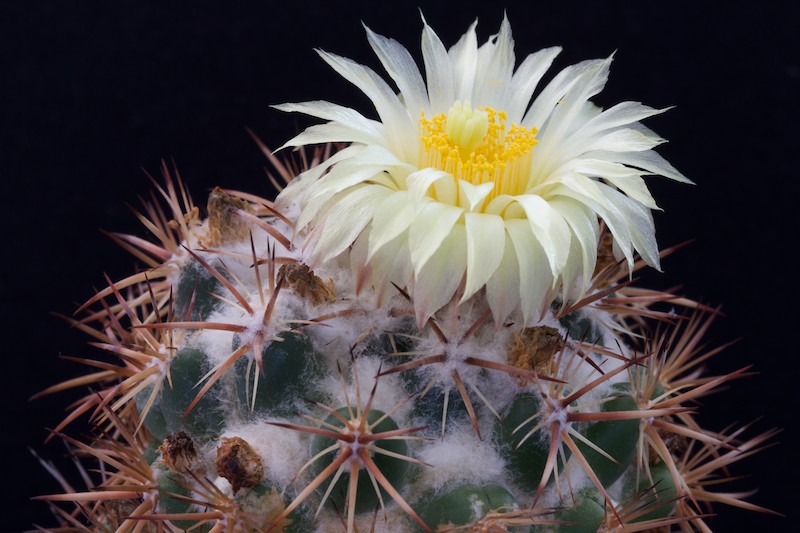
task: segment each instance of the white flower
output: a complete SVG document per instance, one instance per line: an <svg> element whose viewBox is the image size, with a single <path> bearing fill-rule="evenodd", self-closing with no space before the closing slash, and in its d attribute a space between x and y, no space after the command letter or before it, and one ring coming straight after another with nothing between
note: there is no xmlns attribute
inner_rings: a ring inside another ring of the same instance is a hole
<svg viewBox="0 0 800 533"><path fill-rule="evenodd" d="M530 55L516 68L510 25L505 18L498 33L479 48L474 24L449 51L423 20L422 48L426 82L408 51L395 41L366 30L369 43L399 90L399 94L371 69L342 57L319 51L325 61L372 100L380 120L372 120L350 108L323 101L277 105L280 110L305 113L329 122L308 128L284 146L344 141L351 145L296 178L278 198L283 206L294 202L301 208L296 230L306 232L305 245L314 263L327 261L349 250L360 286L371 282L381 297L393 283L409 288L420 323L457 296L463 302L485 288L485 296L498 323L519 308L526 322L544 312L560 288L579 291L588 285L596 263L600 218L614 235L615 250L631 264L636 251L652 266L660 265L651 210L657 207L641 176L655 173L681 182L690 182L652 149L664 141L638 122L663 111L628 101L602 111L588 100L604 88L611 59L585 61L562 70L530 101L560 48L549 48Z"/></svg>

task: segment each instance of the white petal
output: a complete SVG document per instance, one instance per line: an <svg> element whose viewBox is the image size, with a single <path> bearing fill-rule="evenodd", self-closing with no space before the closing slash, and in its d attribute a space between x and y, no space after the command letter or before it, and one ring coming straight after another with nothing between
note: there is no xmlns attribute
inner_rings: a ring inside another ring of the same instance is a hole
<svg viewBox="0 0 800 533"><path fill-rule="evenodd" d="M348 248L372 218L374 211L374 206L386 197L391 191L381 186L366 185L352 188L338 195L331 200L330 208L324 215L322 224L313 228L311 237L314 243L314 263L325 262L335 257Z"/></svg>
<svg viewBox="0 0 800 533"><path fill-rule="evenodd" d="M634 201L618 191L608 186L603 186L607 189L606 194L611 204L615 205L629 226L631 243L645 262L660 271L660 261L657 243L655 237L655 229L651 211L644 206Z"/></svg>
<svg viewBox="0 0 800 533"><path fill-rule="evenodd" d="M305 227L315 219L324 216L320 211L324 205L328 204L335 195L371 180L376 176L384 172L384 166L378 165L353 164L349 160L337 165L315 185L314 189L310 190L303 211L297 221L297 227L301 229ZM389 193L392 191L382 186L372 185L378 187Z"/></svg>
<svg viewBox="0 0 800 533"><path fill-rule="evenodd" d="M473 105L489 106L495 109L504 109L506 101L506 91L512 75L515 62L510 25L505 15L499 31L478 49L478 61L475 75L476 83L472 91L472 101Z"/></svg>
<svg viewBox="0 0 800 533"><path fill-rule="evenodd" d="M633 174L628 176L610 176L604 177L605 181L611 183L633 200L638 202L650 209L660 209L657 205L648 188L644 180L638 175Z"/></svg>
<svg viewBox="0 0 800 533"><path fill-rule="evenodd" d="M570 198L559 197L550 201L552 207L561 214L569 226L574 237L570 254L575 250L581 257L573 262L570 257L566 266L579 265L580 272L565 272L565 289L570 289L574 281L566 277L581 275L584 287L590 283L596 263L600 231L596 214L584 205Z"/></svg>
<svg viewBox="0 0 800 533"><path fill-rule="evenodd" d="M575 146L581 151L576 150L572 153L566 154L566 157L577 157L590 151L599 150L603 150L613 152L632 152L649 150L664 142L662 139L655 139L630 128L626 128L613 131L593 138L586 144L582 146Z"/></svg>
<svg viewBox="0 0 800 533"><path fill-rule="evenodd" d="M459 205L468 205L467 211L479 211L481 208L486 197L491 193L494 188L494 183L490 182L478 185L474 185L464 180L458 180L459 190Z"/></svg>
<svg viewBox="0 0 800 533"><path fill-rule="evenodd" d="M588 60L568 67L559 72L536 98L520 124L528 128L535 127L542 132L548 118L558 103L563 97L579 80L581 75L591 69L595 68L596 61Z"/></svg>
<svg viewBox="0 0 800 533"><path fill-rule="evenodd" d="M499 216L480 213L466 213L464 217L465 223L467 247L467 268L466 285L461 302L465 301L486 284L488 280L498 267L503 257L503 252L505 241L505 227L503 219Z"/></svg>
<svg viewBox="0 0 800 533"><path fill-rule="evenodd" d="M414 282L414 303L418 325L422 326L437 310L444 306L452 299L462 280L466 267L467 255L465 231L464 226L459 224L453 227L422 270L416 274ZM413 243L411 249L413 253Z"/></svg>
<svg viewBox="0 0 800 533"><path fill-rule="evenodd" d="M485 213L492 214L496 214L504 217L507 208L515 203L515 197L511 195L502 194L491 200L484 210Z"/></svg>
<svg viewBox="0 0 800 533"><path fill-rule="evenodd" d="M559 177L558 182L563 185L579 193L584 196L593 200L599 205L607 207L607 200L603 190L599 188L598 181L589 178L583 175L574 172L571 172Z"/></svg>
<svg viewBox="0 0 800 533"><path fill-rule="evenodd" d="M409 258L408 241L406 235L401 235L388 242L370 259L367 256L369 241L372 235L371 228L366 227L354 243L350 251L351 262L356 279L358 289L362 290L368 283L372 284L376 292L377 306L382 306L386 299L397 290L392 286L392 282L399 287L407 287L412 279L413 270Z"/></svg>
<svg viewBox="0 0 800 533"><path fill-rule="evenodd" d="M282 145L280 149L291 147L297 147L316 144L335 143L357 143L367 145L381 145L388 144L386 140L382 138L375 138L365 132L337 122L328 122L323 124L312 125Z"/></svg>
<svg viewBox="0 0 800 533"><path fill-rule="evenodd" d="M326 160L295 177L284 190L280 193L276 199L276 203L279 208L284 208L293 202L304 202L309 193L313 192L313 186L328 169L340 161L353 157L364 150L365 146L358 145L347 147L335 153Z"/></svg>
<svg viewBox="0 0 800 533"><path fill-rule="evenodd" d="M569 89L558 102L549 118L548 123L542 127L542 135L538 137L540 142L536 149L541 157L547 157L550 151L556 149L563 144L563 140L567 134L572 132L580 122L576 120L586 109L585 105L589 98L601 91L607 80L611 57L605 60L592 62L590 68L584 69Z"/></svg>
<svg viewBox="0 0 800 533"><path fill-rule="evenodd" d="M506 229L513 243L519 264L519 277L520 305L526 325L534 317L538 318L550 303L549 295L554 281L545 251L531 232L527 221L520 219L506 220Z"/></svg>
<svg viewBox="0 0 800 533"><path fill-rule="evenodd" d="M495 323L499 326L516 309L520 301L520 278L519 261L513 243L509 234L505 233L504 237L505 243L503 250L503 256L498 267L486 283L486 289L487 301L492 312Z"/></svg>
<svg viewBox="0 0 800 533"><path fill-rule="evenodd" d="M534 152L537 179L541 179L550 174L565 161L578 156L585 150L582 143L572 141L570 136L587 120L600 112L588 99L601 90L607 79L608 70L611 59L593 62L577 76L575 82L558 102L537 136L539 142Z"/></svg>
<svg viewBox="0 0 800 533"><path fill-rule="evenodd" d="M676 181L689 184L693 184L693 182L687 178L676 169L660 155L656 152L651 150L636 152L608 152L604 151L588 152L585 156L613 160L626 165L645 170L653 174L660 175Z"/></svg>
<svg viewBox="0 0 800 533"><path fill-rule="evenodd" d="M478 21L474 21L468 30L453 47L451 47L448 53L451 62L453 74L454 96L456 100L471 100L474 86L476 73L478 52L477 45L477 39L475 29Z"/></svg>
<svg viewBox="0 0 800 533"><path fill-rule="evenodd" d="M409 230L409 247L411 251L411 261L416 274L420 272L427 262L454 228L457 222L462 215L463 209L433 201L428 201L419 211Z"/></svg>
<svg viewBox="0 0 800 533"><path fill-rule="evenodd" d="M554 277L558 277L566 262L570 246L571 234L569 228L561 215L544 199L535 195L522 195L514 198L522 207L526 215L530 230L542 247Z"/></svg>
<svg viewBox="0 0 800 533"><path fill-rule="evenodd" d="M611 129L628 125L662 113L669 109L655 109L637 102L622 102L602 112L588 121L580 130L580 135L588 137L597 133Z"/></svg>
<svg viewBox="0 0 800 533"><path fill-rule="evenodd" d="M561 47L551 47L529 55L525 59L515 72L508 87L507 102L503 108L506 112L509 120L516 124L521 123L524 115L530 103L531 98L542 77L550 67L554 59L561 51Z"/></svg>
<svg viewBox="0 0 800 533"><path fill-rule="evenodd" d="M425 67L428 92L432 114L446 112L455 101L453 71L450 58L446 49L436 33L425 22L422 37L422 50Z"/></svg>
<svg viewBox="0 0 800 533"><path fill-rule="evenodd" d="M397 191L384 199L380 204L376 206L369 239L369 251L366 260L371 260L375 253L390 241L394 239L408 228L415 218L418 205L410 196L409 191Z"/></svg>
<svg viewBox="0 0 800 533"><path fill-rule="evenodd" d="M425 168L416 172L410 173L406 180L406 185L413 198L417 201L421 201L426 196L430 187L440 180L447 180L452 181L454 178L449 174L440 170L432 168Z"/></svg>
<svg viewBox="0 0 800 533"><path fill-rule="evenodd" d="M411 119L405 107L398 97L385 81L372 70L349 59L319 50L319 55L335 70L343 77L360 89L372 102L382 122L386 127L386 135L389 141L391 149L406 161L416 160L418 145L417 136L417 118Z"/></svg>
<svg viewBox="0 0 800 533"><path fill-rule="evenodd" d="M604 220L615 240L616 244L630 266L633 266L633 255L631 229L631 223L619 209L616 203L611 202L606 194L611 188L598 182L592 182L594 187L604 195L604 202L598 202L593 197L585 195L578 189L571 187L566 183L555 191L553 195L562 195L579 201L597 213L600 218Z"/></svg>
<svg viewBox="0 0 800 533"><path fill-rule="evenodd" d="M286 112L296 112L319 118L325 120L337 122L362 132L371 138L375 139L379 144L383 144L384 134L384 125L377 121L366 118L360 113L350 108L336 104L324 101L308 101L310 102L290 103L280 104L272 106L277 109Z"/></svg>
<svg viewBox="0 0 800 533"><path fill-rule="evenodd" d="M419 117L422 111L429 108L428 99L424 82L417 66L407 49L396 41L377 34L365 26L369 43L389 75L392 77L401 93L406 106L412 118Z"/></svg>
<svg viewBox="0 0 800 533"><path fill-rule="evenodd" d="M633 199L652 209L658 208L644 181L641 177L641 171L611 161L595 159L575 159L571 166L574 171L584 176L600 178L610 183L618 188Z"/></svg>

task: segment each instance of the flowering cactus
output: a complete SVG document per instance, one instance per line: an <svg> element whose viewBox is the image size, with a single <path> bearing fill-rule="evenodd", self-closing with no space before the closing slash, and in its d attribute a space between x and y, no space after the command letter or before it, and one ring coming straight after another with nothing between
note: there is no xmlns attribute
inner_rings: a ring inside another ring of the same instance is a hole
<svg viewBox="0 0 800 533"><path fill-rule="evenodd" d="M586 61L560 71L541 91L536 89L559 50L552 47L528 56L516 69L510 26L504 19L498 34L478 47L474 24L449 51L426 23L422 34L425 80L405 47L367 30L368 41L400 93L369 68L322 51L321 58L373 100L379 121L333 103L317 101L276 106L327 120L287 142L302 156L280 160L263 147L282 191L275 201L219 187L210 194L204 216L166 165L158 192L163 200L136 214L156 240L114 233L113 238L148 267L124 279L111 281L67 320L94 338L91 344L117 357L117 363L82 359L94 372L43 392L91 386L55 430L77 454L104 464L100 477L84 476L90 486L40 498L53 504L64 530L319 531L539 531L570 532L668 530L706 530L707 505L724 504L764 511L707 483L729 465L759 450L773 432L744 438L745 428L716 433L697 424L696 401L747 372L707 377L699 367L720 350L703 346L702 338L717 312L679 295L635 286L632 274L675 250L657 251L651 210L657 207L642 178L649 173L690 182L653 150L663 140L639 122L663 111L627 101L602 111L589 100L603 88L611 60ZM96 439L85 443L64 433L71 421L87 415L97 429Z"/></svg>

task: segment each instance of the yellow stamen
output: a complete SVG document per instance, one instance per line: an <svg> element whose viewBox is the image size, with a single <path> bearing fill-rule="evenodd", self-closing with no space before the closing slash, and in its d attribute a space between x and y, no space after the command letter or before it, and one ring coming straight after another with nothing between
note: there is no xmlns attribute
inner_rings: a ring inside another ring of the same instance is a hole
<svg viewBox="0 0 800 533"><path fill-rule="evenodd" d="M533 150L537 128L527 128L513 124L506 126L506 113L487 107L472 109L469 102L457 101L446 114L442 113L427 119L423 113L420 119L421 167L431 167L446 171L458 179L464 180L474 185L493 182L494 188L484 205L500 194L518 195L524 193L527 187Z"/></svg>

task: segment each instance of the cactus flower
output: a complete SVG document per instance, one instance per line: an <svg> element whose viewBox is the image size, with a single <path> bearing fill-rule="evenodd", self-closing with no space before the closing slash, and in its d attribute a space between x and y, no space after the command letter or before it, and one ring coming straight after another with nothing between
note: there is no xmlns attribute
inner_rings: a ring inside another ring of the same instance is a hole
<svg viewBox="0 0 800 533"><path fill-rule="evenodd" d="M422 37L425 79L405 47L366 28L369 43L397 87L398 94L370 68L320 50L321 58L372 100L380 120L373 120L352 109L324 101L283 104L278 109L310 115L329 122L312 126L285 144L294 147L327 142L350 142L350 146L296 178L278 198L283 205L296 203L300 209L297 230L306 232L304 244L311 265L322 263L349 250L359 284L371 283L382 296L390 282L409 288L420 324L455 298L462 303L484 288L496 322L519 309L525 320L538 319L560 290L582 293L588 286L597 260L600 219L610 230L618 257L632 265L636 251L650 266L660 266L651 211L657 207L642 177L652 173L683 182L690 182L652 149L664 141L638 121L665 111L626 101L603 111L589 100L604 88L612 58L585 61L561 70L534 98L541 81L560 49L553 46L530 55L515 69L514 44L509 23L504 19L498 33L478 47L475 23L449 51L425 22Z"/></svg>

